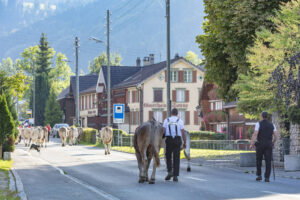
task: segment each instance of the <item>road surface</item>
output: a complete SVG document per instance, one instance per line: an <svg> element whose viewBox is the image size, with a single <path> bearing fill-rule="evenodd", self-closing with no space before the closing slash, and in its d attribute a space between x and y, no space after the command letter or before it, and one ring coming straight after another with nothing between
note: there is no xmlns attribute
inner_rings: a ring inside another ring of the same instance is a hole
<svg viewBox="0 0 300 200"><path fill-rule="evenodd" d="M16 149L13 155L14 161L14 167L22 181L28 200L93 200L97 199L110 200L178 200L192 199L199 200L259 199L300 200L300 180L279 178L274 182L267 183L254 181L255 177L253 174L247 174L225 168L222 169L218 168L192 165L192 172L186 172L186 163L182 160L179 182L165 181L166 172L163 160L162 165L156 172L156 185L142 184L138 184L138 170L135 155L120 152L112 151L111 155L105 156L103 149L94 148L85 146L73 146L61 147L59 140L53 138L46 149L42 149L40 153L33 150L29 152L28 147L24 147L23 143L16 146Z"/></svg>

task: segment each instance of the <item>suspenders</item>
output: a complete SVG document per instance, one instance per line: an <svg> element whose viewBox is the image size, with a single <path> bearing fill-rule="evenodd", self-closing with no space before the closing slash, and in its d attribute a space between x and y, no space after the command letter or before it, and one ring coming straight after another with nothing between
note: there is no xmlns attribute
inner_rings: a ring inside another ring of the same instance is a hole
<svg viewBox="0 0 300 200"><path fill-rule="evenodd" d="M169 118L167 118L168 122L169 133L171 137L172 136L171 131L170 125L171 127L171 125L175 125L176 132L176 136L178 136L178 130L177 126L179 119L179 117L176 122L170 122Z"/></svg>

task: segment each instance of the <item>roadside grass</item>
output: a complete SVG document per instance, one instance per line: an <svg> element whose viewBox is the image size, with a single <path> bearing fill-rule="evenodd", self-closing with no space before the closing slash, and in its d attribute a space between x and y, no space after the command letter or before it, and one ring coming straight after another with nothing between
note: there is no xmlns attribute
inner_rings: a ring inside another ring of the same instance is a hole
<svg viewBox="0 0 300 200"><path fill-rule="evenodd" d="M95 144L90 143L88 142L80 141L80 143L78 144L85 145L91 147L93 147L104 148L103 143L99 142L98 142Z"/></svg>
<svg viewBox="0 0 300 200"><path fill-rule="evenodd" d="M0 160L0 172L3 172L5 174L7 181L8 179L8 184L4 190L2 189L0 189L0 199L7 200L20 200L20 198L16 196L16 192L12 191L9 190L9 178L8 173L9 171L12 167L13 162L12 160L8 161Z"/></svg>
<svg viewBox="0 0 300 200"><path fill-rule="evenodd" d="M220 150L202 149L191 149L191 158L198 158L211 159L215 159L222 158L230 156L230 157L234 157L238 158L240 153L251 152L251 151L232 150ZM122 146L124 147L113 146L112 148L113 150L125 152L134 154L135 152L134 148L132 147ZM163 149L161 149L159 155L161 156L159 157L164 157ZM183 159L185 158L183 151L181 151L180 158Z"/></svg>

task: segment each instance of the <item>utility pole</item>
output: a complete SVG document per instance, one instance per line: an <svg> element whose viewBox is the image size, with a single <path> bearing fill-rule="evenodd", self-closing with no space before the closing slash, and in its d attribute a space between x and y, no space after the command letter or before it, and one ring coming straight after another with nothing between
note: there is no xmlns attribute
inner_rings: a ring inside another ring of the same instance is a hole
<svg viewBox="0 0 300 200"><path fill-rule="evenodd" d="M171 115L171 106L170 89L171 91L170 84L170 74L171 76L170 67L170 0L166 0L166 10L167 28L167 114L169 118Z"/></svg>
<svg viewBox="0 0 300 200"><path fill-rule="evenodd" d="M75 93L76 99L76 110L75 108L76 112L76 126L79 126L79 78L78 61L78 53L79 45L79 41L78 37L75 37L75 49L76 65L76 89Z"/></svg>
<svg viewBox="0 0 300 200"><path fill-rule="evenodd" d="M33 108L32 112L33 118L33 125L35 125L35 120L36 122L35 115L36 117L35 113L36 109L35 106L36 108L35 103L35 96L36 96L35 92L36 88L35 73L35 61L33 60L33 56L32 58L33 74Z"/></svg>
<svg viewBox="0 0 300 200"><path fill-rule="evenodd" d="M110 12L111 11L107 10L107 57L108 61L107 68L107 125L110 126L111 124L111 79L110 62Z"/></svg>

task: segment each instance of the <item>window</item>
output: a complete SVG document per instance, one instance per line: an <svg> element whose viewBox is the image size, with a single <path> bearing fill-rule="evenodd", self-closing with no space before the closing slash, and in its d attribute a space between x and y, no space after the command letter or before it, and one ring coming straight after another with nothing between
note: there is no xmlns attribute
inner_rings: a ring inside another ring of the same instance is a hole
<svg viewBox="0 0 300 200"><path fill-rule="evenodd" d="M187 83L191 83L192 81L192 70L184 70L184 82Z"/></svg>
<svg viewBox="0 0 300 200"><path fill-rule="evenodd" d="M185 110L178 110L178 116L184 123L185 125Z"/></svg>
<svg viewBox="0 0 300 200"><path fill-rule="evenodd" d="M223 102L221 101L217 102L216 103L216 110L222 110Z"/></svg>
<svg viewBox="0 0 300 200"><path fill-rule="evenodd" d="M83 97L83 110L87 109L86 108L86 99L84 95Z"/></svg>
<svg viewBox="0 0 300 200"><path fill-rule="evenodd" d="M156 119L154 120L158 120L157 121L162 123L163 121L163 111L161 110L154 110L153 113L153 117Z"/></svg>
<svg viewBox="0 0 300 200"><path fill-rule="evenodd" d="M136 102L139 102L139 90L137 90L136 93Z"/></svg>
<svg viewBox="0 0 300 200"><path fill-rule="evenodd" d="M173 82L178 82L178 71L176 70L172 70L171 73L170 79L171 77L170 81Z"/></svg>
<svg viewBox="0 0 300 200"><path fill-rule="evenodd" d="M227 124L217 124L217 132L220 133L225 133L226 132Z"/></svg>
<svg viewBox="0 0 300 200"><path fill-rule="evenodd" d="M177 89L176 92L176 102L185 102L185 89Z"/></svg>
<svg viewBox="0 0 300 200"><path fill-rule="evenodd" d="M162 102L163 100L163 90L161 89L155 89L152 91L154 91L153 95L154 99L154 102Z"/></svg>
<svg viewBox="0 0 300 200"><path fill-rule="evenodd" d="M127 103L130 103L130 91L128 91L128 97L127 95L128 101Z"/></svg>
<svg viewBox="0 0 300 200"><path fill-rule="evenodd" d="M214 109L214 103L212 101L210 104L210 110L213 111Z"/></svg>

